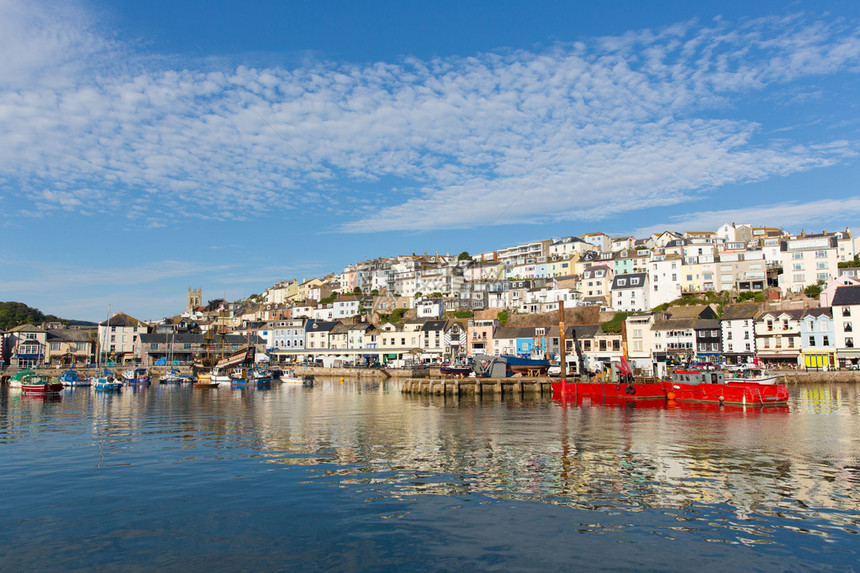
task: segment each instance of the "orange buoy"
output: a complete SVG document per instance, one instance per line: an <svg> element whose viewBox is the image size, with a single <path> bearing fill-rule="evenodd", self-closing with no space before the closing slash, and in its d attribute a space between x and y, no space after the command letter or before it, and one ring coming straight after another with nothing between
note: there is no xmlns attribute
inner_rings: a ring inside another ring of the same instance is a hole
<svg viewBox="0 0 860 573"><path fill-rule="evenodd" d="M674 401L676 396L674 392L672 391L671 391L667 393L667 399L670 401Z"/></svg>

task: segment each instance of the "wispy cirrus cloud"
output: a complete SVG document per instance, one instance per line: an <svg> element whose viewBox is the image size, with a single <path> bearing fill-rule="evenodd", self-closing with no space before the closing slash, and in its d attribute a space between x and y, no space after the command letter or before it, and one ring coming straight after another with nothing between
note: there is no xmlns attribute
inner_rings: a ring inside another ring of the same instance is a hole
<svg viewBox="0 0 860 573"><path fill-rule="evenodd" d="M859 23L799 15L739 22L688 23L533 51L510 51L424 61L416 59L361 65L320 62L292 68L213 67L210 61L178 67L174 58L136 53L134 45L114 40L85 11L68 8L61 18L43 5L9 1L0 6L0 52L17 53L16 45L28 46L26 59L0 58L0 184L7 189L5 202L24 212L146 213L155 218L239 218L272 211L334 212L351 221L343 229L352 232L460 228L497 223L603 219L607 214L690 201L723 185L763 180L840 162L856 154L856 141L840 139L817 145L764 135L755 120L730 114L735 99L768 87L833 74L856 73L860 64Z"/></svg>

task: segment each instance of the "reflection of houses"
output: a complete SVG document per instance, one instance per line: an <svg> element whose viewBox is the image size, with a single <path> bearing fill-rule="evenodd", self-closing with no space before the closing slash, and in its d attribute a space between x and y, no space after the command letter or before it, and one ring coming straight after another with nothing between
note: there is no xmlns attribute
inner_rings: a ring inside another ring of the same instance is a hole
<svg viewBox="0 0 860 573"><path fill-rule="evenodd" d="M805 369L821 370L829 370L834 368L836 364L836 353L834 343L835 338L833 328L832 311L830 307L806 309L800 321L801 364Z"/></svg>

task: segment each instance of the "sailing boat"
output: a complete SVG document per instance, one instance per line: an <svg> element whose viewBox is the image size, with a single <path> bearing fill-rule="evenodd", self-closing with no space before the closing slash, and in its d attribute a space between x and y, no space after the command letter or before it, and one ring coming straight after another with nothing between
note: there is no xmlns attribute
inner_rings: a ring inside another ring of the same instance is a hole
<svg viewBox="0 0 860 573"><path fill-rule="evenodd" d="M171 336L171 340L169 344L167 362L171 367L169 372L161 376L159 380L160 384L179 384L185 381L185 380L180 374L178 370L172 367L173 361L173 350L175 338L174 339L175 333ZM165 334L165 339L167 344L167 334Z"/></svg>
<svg viewBox="0 0 860 573"><path fill-rule="evenodd" d="M105 365L103 373L99 374L99 370L101 370L101 359L102 355L105 351L105 347L110 317L110 307L109 305L108 317L105 323L105 333L97 360L97 371L96 376L90 378L89 380L95 390L102 391L117 391L122 389L122 382L117 380L114 373L108 370Z"/></svg>

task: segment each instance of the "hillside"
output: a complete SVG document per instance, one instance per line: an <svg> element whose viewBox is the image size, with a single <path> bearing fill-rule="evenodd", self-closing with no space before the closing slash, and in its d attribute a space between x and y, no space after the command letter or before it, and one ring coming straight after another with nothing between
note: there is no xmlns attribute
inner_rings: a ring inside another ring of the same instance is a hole
<svg viewBox="0 0 860 573"><path fill-rule="evenodd" d="M44 322L61 322L65 324L85 326L94 326L95 323L83 321L77 321L59 318L53 315L45 315L38 309L30 307L23 303L10 301L6 302L0 301L0 330L7 330L23 324L29 324L38 325Z"/></svg>

